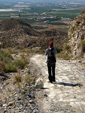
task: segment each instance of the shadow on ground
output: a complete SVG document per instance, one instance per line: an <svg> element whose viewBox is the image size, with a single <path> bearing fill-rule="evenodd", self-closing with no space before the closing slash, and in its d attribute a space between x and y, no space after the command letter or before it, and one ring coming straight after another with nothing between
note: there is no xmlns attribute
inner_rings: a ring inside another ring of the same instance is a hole
<svg viewBox="0 0 85 113"><path fill-rule="evenodd" d="M8 76L4 74L0 74L1 80L3 80L3 81L9 78Z"/></svg>
<svg viewBox="0 0 85 113"><path fill-rule="evenodd" d="M60 82L56 82L56 84L67 86L74 87L79 86L79 87L83 86L83 85L79 83L75 84L69 83Z"/></svg>

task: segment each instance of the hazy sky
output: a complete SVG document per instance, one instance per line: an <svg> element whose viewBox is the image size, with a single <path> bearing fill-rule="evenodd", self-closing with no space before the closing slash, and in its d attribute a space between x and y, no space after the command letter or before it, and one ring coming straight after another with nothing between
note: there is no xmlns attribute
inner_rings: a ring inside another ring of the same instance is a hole
<svg viewBox="0 0 85 113"><path fill-rule="evenodd" d="M34 2L39 1L39 2L42 1L46 1L50 2L54 1L61 2L59 1L70 2L75 2L73 1L78 2L84 2L85 0L0 0L1 1L29 1L27 2L32 1L36 1Z"/></svg>
<svg viewBox="0 0 85 113"><path fill-rule="evenodd" d="M10 3L15 2L13 3L20 2L26 2L33 3L31 2L36 3L34 2L39 3L44 3L42 2L46 3L44 2L49 3L57 3L66 2L70 3L70 2L83 3L81 4L85 3L85 0L0 0L0 3L5 3L3 4L8 3Z"/></svg>

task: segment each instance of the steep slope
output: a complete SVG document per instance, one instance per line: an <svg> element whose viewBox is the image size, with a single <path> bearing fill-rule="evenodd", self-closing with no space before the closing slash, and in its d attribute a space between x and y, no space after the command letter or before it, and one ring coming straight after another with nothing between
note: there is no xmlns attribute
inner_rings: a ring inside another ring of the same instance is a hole
<svg viewBox="0 0 85 113"><path fill-rule="evenodd" d="M39 32L35 31L31 26L22 20L18 19L12 19L14 18L10 19L6 19L1 21L0 24L0 40L2 43L3 47L18 47L22 48L26 46L27 46L27 44L25 40L28 40L29 41L31 36L39 36Z"/></svg>
<svg viewBox="0 0 85 113"><path fill-rule="evenodd" d="M83 57L85 54L85 13L84 13L82 14L81 14L74 19L70 24L68 35L69 39L69 44L71 48L72 55L75 57L78 57L82 55Z"/></svg>
<svg viewBox="0 0 85 113"><path fill-rule="evenodd" d="M29 35L34 35L34 36L38 35L38 32L34 30L31 26L32 25L30 25L24 21L19 19L13 18L9 19L5 19L0 22L0 31L6 31L15 30L18 32L20 32L24 31L23 32L28 34ZM16 29L16 28L17 28L17 29ZM18 29L18 31L17 30Z"/></svg>

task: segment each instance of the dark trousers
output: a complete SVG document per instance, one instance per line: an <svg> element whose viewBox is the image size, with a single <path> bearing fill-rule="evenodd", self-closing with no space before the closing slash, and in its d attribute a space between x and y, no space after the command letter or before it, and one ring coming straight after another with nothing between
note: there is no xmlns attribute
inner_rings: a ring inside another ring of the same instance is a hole
<svg viewBox="0 0 85 113"><path fill-rule="evenodd" d="M47 66L48 68L48 78L50 82L55 82L55 64L51 65L48 64Z"/></svg>

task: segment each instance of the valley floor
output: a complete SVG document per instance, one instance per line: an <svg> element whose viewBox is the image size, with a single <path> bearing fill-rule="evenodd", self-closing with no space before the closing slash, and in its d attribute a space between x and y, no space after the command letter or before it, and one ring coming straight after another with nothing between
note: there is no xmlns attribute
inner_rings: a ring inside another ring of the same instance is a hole
<svg viewBox="0 0 85 113"><path fill-rule="evenodd" d="M46 63L46 56L42 55L34 55L31 59L31 69L33 65L33 70L35 74L37 72L34 70L38 70L37 71L38 76L43 78L44 85L44 89L38 90L36 93L36 97L38 102L39 110L40 108L40 113L84 113L85 111L85 68L81 66L81 64L76 60L61 60L57 59L56 64L56 83L54 84L49 83L48 80L48 75Z"/></svg>

